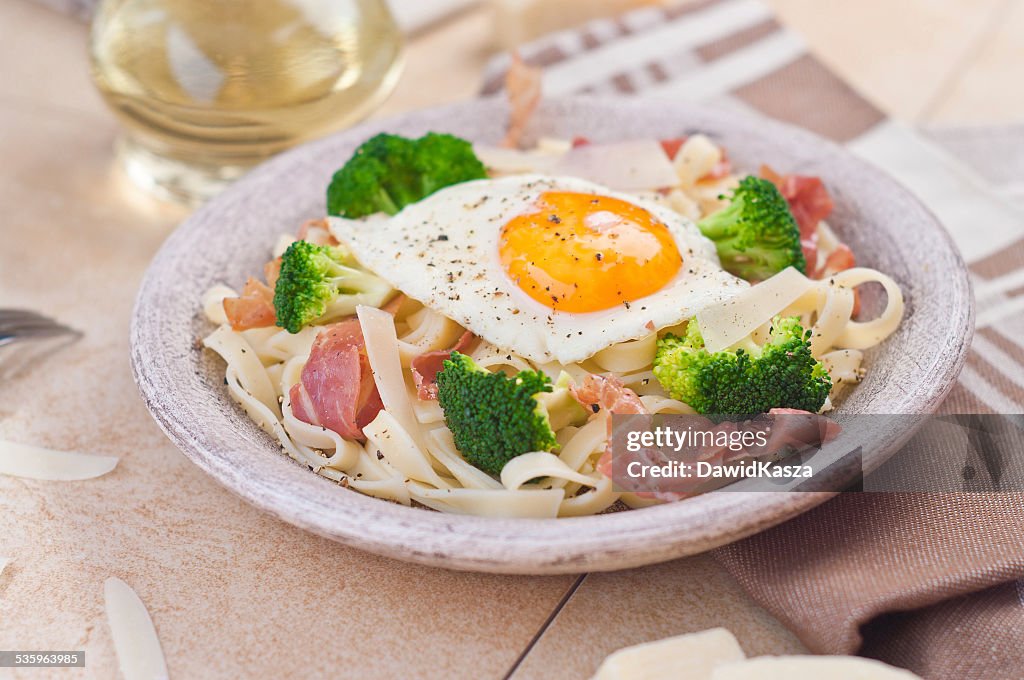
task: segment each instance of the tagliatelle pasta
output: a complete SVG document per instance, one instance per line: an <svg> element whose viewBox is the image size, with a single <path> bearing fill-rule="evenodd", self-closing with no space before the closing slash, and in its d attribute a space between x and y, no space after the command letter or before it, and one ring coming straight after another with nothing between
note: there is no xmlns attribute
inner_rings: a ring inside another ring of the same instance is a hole
<svg viewBox="0 0 1024 680"><path fill-rule="evenodd" d="M766 342L774 316L796 316L810 333L810 351L832 378L834 398L841 387L857 383L864 375L864 353L895 331L904 313L902 293L892 278L869 268L851 267L816 279L790 267L750 288L742 281L719 300L706 300L695 316L660 315L669 322L640 324L633 333L615 332L628 339L607 343L588 352L538 351L534 342L528 351L516 351L517 337L531 331L477 332L400 288L380 307L354 304L355 315L315 319L294 333L276 326L235 329L222 301L239 295L224 285L213 286L201 302L205 315L217 327L202 342L225 360L225 388L251 419L276 440L286 454L320 474L360 493L395 502L447 512L506 517L551 518L601 513L617 503L639 508L664 499L616 491L602 458L609 450L610 412L579 397L577 390L595 376L610 376L634 397L637 410L651 414L694 414L696 409L669 394L659 381L653 366L661 337L684 334L696 317L708 352ZM526 451L505 462L498 475L475 466L459 448L436 392L435 377L450 349L460 345L481 371L515 376L525 371L543 373L551 383L551 392L535 396L558 443L549 450ZM682 142L670 164L679 180L663 190L636 192L643 206L658 204L685 224L722 206L721 194L738 185L721 148L697 134ZM537 173L558 165L572 145L560 140L545 140L543 147L530 151L478 149L480 158L498 174ZM477 299L485 292L512 311L481 328L513 323L518 310L511 308L502 289L451 266L434 260L408 267L435 267L448 302L462 304L461 296ZM854 319L859 285L878 283L886 292L886 306L874 320ZM831 255L845 247L826 223L820 221L811 271L822 272ZM685 266L718 269L718 262L707 263L707 244L689 248L693 235L675 240ZM608 247L636 253L641 264L654 256L648 235L602 241ZM349 389L330 415L353 427L347 436L309 409L326 398ZM587 228L601 234L617 217L606 210L588 215ZM342 365L351 372L348 384L323 383L324 376ZM646 309L643 298L624 301L619 312L636 315ZM306 225L319 243L329 243L334 229ZM392 259L422 260L427 254L396 247ZM451 234L424 224L434 242L450 243ZM465 261L493 256L473 252L473 241L464 242ZM372 277L381 275L361 261L346 266ZM282 236L273 253L280 257L296 239ZM537 219L559 226L564 216L552 212ZM593 317L612 319L615 310ZM563 342L578 342L570 331ZM329 345L331 332L341 339Z"/></svg>
<svg viewBox="0 0 1024 680"><path fill-rule="evenodd" d="M627 374L648 369L653 361L656 350L657 334L652 333L642 338L617 344L599 352L592 358L593 362L603 370L619 374Z"/></svg>
<svg viewBox="0 0 1024 680"><path fill-rule="evenodd" d="M865 283L876 282L883 286L887 296L887 306L877 318L864 322L848 319L836 338L835 345L841 348L865 350L875 346L894 332L902 320L904 311L902 292L896 283L889 277L875 270L866 268L854 268L837 273L829 280L833 286L850 289Z"/></svg>

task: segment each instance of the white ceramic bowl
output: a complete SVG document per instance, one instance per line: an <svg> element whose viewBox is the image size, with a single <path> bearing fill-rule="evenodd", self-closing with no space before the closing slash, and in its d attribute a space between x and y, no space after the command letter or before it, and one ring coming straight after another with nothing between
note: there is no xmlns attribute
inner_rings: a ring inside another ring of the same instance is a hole
<svg viewBox="0 0 1024 680"><path fill-rule="evenodd" d="M475 141L493 142L501 138L507 111L501 100L479 100L376 121L298 148L265 163L191 217L172 234L152 262L141 287L133 317L131 358L135 377L148 408L165 432L195 463L241 497L288 522L352 546L399 559L458 569L510 573L548 574L627 568L696 553L742 538L779 523L828 499L830 492L714 493L672 504L587 517L550 520L495 519L445 514L388 503L338 486L289 459L231 400L223 384L223 363L211 353L197 349L196 340L212 330L199 309L202 293L218 281L239 287L249 274L260 271L277 236L324 212L326 183L359 143L381 130L415 136L430 131L451 132ZM544 102L531 127L532 133L564 137L583 135L595 140L672 137L700 130L725 145L736 168L755 171L763 161L782 171L822 176L837 204L830 222L855 252L859 263L885 271L899 283L907 300L907 315L900 329L867 357L868 377L840 404L842 413L927 413L934 410L951 387L962 364L973 326L972 298L964 264L940 224L926 208L887 175L816 135L779 123L704 107L629 99L574 98ZM872 446L894 453L912 432L881 430L871 433Z"/></svg>

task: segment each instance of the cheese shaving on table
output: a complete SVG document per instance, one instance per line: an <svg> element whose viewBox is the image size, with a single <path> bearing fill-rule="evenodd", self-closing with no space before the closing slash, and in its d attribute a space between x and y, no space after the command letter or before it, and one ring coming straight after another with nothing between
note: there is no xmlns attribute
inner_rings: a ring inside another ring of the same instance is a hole
<svg viewBox="0 0 1024 680"><path fill-rule="evenodd" d="M153 623L145 606L134 590L119 578L111 577L104 582L105 609L121 672L126 680L155 680L169 677L165 660Z"/></svg>
<svg viewBox="0 0 1024 680"><path fill-rule="evenodd" d="M919 680L919 676L908 671L890 666L877 660L858 657L842 656L764 656L737 663L732 663L716 668L710 676L710 680Z"/></svg>
<svg viewBox="0 0 1024 680"><path fill-rule="evenodd" d="M608 656L591 680L818 680L824 678L831 680L920 680L917 675L872 659L844 656L765 656L747 659L737 640L729 630L716 628L624 648Z"/></svg>
<svg viewBox="0 0 1024 680"><path fill-rule="evenodd" d="M51 450L31 445L0 440L0 473L23 478L52 481L72 481L85 480L99 477L113 470L119 461L117 457Z"/></svg>
<svg viewBox="0 0 1024 680"><path fill-rule="evenodd" d="M592 679L594 680L708 680L717 666L744 660L745 656L738 642L731 632L723 628L715 628L700 632L688 634L624 648L608 656Z"/></svg>

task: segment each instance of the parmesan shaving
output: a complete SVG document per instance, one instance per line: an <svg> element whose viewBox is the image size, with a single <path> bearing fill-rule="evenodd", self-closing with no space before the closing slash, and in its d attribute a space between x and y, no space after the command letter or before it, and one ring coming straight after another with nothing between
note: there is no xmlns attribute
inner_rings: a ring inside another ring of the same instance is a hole
<svg viewBox="0 0 1024 680"><path fill-rule="evenodd" d="M359 304L356 311L364 339L366 352L372 371L373 377L384 407L405 430L420 451L426 450L410 399L402 368L393 316L389 312Z"/></svg>
<svg viewBox="0 0 1024 680"><path fill-rule="evenodd" d="M722 159L722 151L709 138L702 134L690 135L679 149L672 164L677 172L681 184L685 187L692 187L702 178L708 175Z"/></svg>
<svg viewBox="0 0 1024 680"><path fill-rule="evenodd" d="M152 621L146 608L133 589L119 578L111 577L106 580L104 586L105 608L121 672L126 680L153 680L169 677L164 656Z"/></svg>
<svg viewBox="0 0 1024 680"><path fill-rule="evenodd" d="M474 152L480 160L489 170L501 174L513 174L539 172L545 172L557 164L563 151L554 152L526 151L508 148L479 145L474 145Z"/></svg>
<svg viewBox="0 0 1024 680"><path fill-rule="evenodd" d="M3 573L7 565L12 561L11 558L0 557L0 576Z"/></svg>
<svg viewBox="0 0 1024 680"><path fill-rule="evenodd" d="M40 480L57 481L75 481L96 478L108 473L116 467L119 459L116 457L52 450L30 445L0 440L0 474Z"/></svg>
<svg viewBox="0 0 1024 680"><path fill-rule="evenodd" d="M769 279L740 292L732 298L708 307L696 315L706 348L710 352L716 352L728 348L749 335L766 321L783 311L816 284L793 267L781 271Z"/></svg>
<svg viewBox="0 0 1024 680"><path fill-rule="evenodd" d="M896 668L876 660L849 656L765 656L741 662L727 664L718 668L709 676L711 680L818 680L825 677L831 680L920 680L919 676L905 670Z"/></svg>
<svg viewBox="0 0 1024 680"><path fill-rule="evenodd" d="M731 632L723 628L717 628L695 633L682 635L622 649L608 656L592 680L709 680L717 666L743 661L745 656L736 639Z"/></svg>
<svg viewBox="0 0 1024 680"><path fill-rule="evenodd" d="M676 186L679 182L678 174L658 141L644 139L592 144L575 147L560 157L559 162L549 169L550 174L581 178L620 191L651 190Z"/></svg>

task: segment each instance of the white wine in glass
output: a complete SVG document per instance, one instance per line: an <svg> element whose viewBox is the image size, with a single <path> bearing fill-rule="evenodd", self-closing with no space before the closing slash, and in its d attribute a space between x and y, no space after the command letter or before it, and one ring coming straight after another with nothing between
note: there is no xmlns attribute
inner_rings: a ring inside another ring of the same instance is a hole
<svg viewBox="0 0 1024 680"><path fill-rule="evenodd" d="M258 162L293 145L351 124L369 114L392 90L401 68L401 36L383 0L103 0L94 20L90 46L92 70L97 87L126 127L117 151L130 179L159 195L193 205L207 199Z"/></svg>

